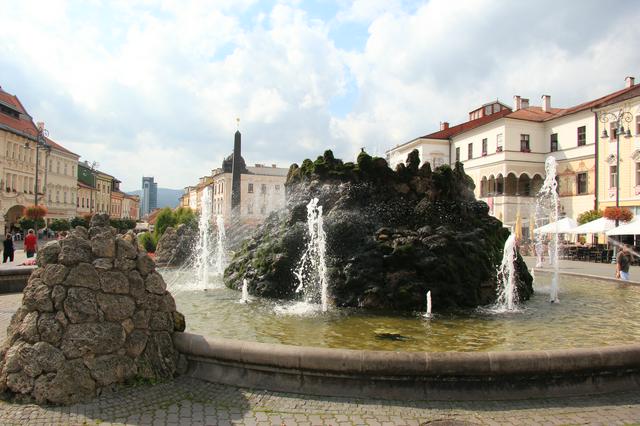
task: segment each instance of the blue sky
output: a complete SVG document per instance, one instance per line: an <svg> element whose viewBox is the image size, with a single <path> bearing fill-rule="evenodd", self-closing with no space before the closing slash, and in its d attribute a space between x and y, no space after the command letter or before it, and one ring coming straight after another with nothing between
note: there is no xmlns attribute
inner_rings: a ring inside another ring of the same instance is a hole
<svg viewBox="0 0 640 426"><path fill-rule="evenodd" d="M502 0L415 1L401 0L288 0L278 1L237 0L195 1L165 0L20 1L0 0L0 86L19 97L37 121L45 121L53 139L90 161L98 161L102 169L121 178L124 190L138 189L142 175L153 175L162 187L182 188L216 168L231 150L236 117L240 117L243 136L243 155L248 163L275 163L284 167L332 148L338 156L351 160L362 146L380 155L393 146L437 129L440 121L460 122L478 105L497 98L510 105L515 94L530 98L535 106L543 93L551 95L553 106L566 107L623 87L625 75L640 77L640 3L621 0L611 12L616 18L603 20L603 2L592 0L517 2Z"/></svg>

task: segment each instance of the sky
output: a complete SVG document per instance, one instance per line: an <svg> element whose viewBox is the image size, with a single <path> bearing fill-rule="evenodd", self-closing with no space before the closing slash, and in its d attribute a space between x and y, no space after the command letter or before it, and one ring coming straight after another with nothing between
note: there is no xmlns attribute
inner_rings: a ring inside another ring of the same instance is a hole
<svg viewBox="0 0 640 426"><path fill-rule="evenodd" d="M142 176L154 176L160 187L182 188L211 173L232 150L237 117L243 137L243 155L248 165L260 163L285 167L319 155L327 148L346 161L353 160L361 148L381 157L391 147L439 129L441 120L455 124L467 120L468 112L495 98L511 106L514 94L529 98L537 106L542 95L550 95L553 107L568 107L623 88L625 76L640 77L640 2L632 0L610 3L592 0L539 1L479 0L275 0L269 1L247 0L184 1L178 0L64 0L30 1L0 0L0 87L18 97L36 121L44 121L52 139L121 180L121 188L128 191L140 188Z"/></svg>

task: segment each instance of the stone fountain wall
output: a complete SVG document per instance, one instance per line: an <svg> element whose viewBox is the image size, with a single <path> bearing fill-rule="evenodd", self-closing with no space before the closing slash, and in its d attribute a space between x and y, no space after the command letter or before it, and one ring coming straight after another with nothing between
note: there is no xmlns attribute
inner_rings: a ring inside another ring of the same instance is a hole
<svg viewBox="0 0 640 426"><path fill-rule="evenodd" d="M133 234L118 236L109 223L109 215L94 215L89 230L78 226L67 239L47 243L38 253L38 267L32 274L24 291L22 305L14 315L7 331L7 338L0 352L0 391L22 400L34 400L39 403L69 404L90 399L113 385L135 379L159 379L173 377L179 363L179 355L173 345L172 334L185 328L184 316L176 311L176 305L152 259L139 249Z"/></svg>

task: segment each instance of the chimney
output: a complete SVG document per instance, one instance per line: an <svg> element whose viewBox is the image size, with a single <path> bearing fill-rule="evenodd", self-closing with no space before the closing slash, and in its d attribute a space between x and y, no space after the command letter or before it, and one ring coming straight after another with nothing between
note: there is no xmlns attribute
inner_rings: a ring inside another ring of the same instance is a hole
<svg viewBox="0 0 640 426"><path fill-rule="evenodd" d="M529 99L527 98L522 98L521 101L521 107L522 109L526 109L529 108Z"/></svg>
<svg viewBox="0 0 640 426"><path fill-rule="evenodd" d="M449 122L441 122L440 125L440 130L444 130L449 129Z"/></svg>
<svg viewBox="0 0 640 426"><path fill-rule="evenodd" d="M550 112L551 105L550 104L550 96L548 95L542 95L542 110L545 112Z"/></svg>
<svg viewBox="0 0 640 426"><path fill-rule="evenodd" d="M277 165L276 164L272 164L272 168L277 168Z"/></svg>
<svg viewBox="0 0 640 426"><path fill-rule="evenodd" d="M519 110L520 108L521 110L521 98L519 95L515 95L514 98L514 112Z"/></svg>
<svg viewBox="0 0 640 426"><path fill-rule="evenodd" d="M628 88L629 88L635 85L634 81L635 81L634 77L630 76L627 76L625 79L625 87Z"/></svg>

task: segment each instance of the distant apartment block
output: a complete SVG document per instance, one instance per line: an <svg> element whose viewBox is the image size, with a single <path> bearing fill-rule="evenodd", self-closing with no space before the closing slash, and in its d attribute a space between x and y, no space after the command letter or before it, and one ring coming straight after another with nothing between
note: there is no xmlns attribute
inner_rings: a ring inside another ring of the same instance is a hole
<svg viewBox="0 0 640 426"><path fill-rule="evenodd" d="M154 177L142 177L142 199L141 210L140 214L143 216L149 213L157 208L157 183L154 182Z"/></svg>

